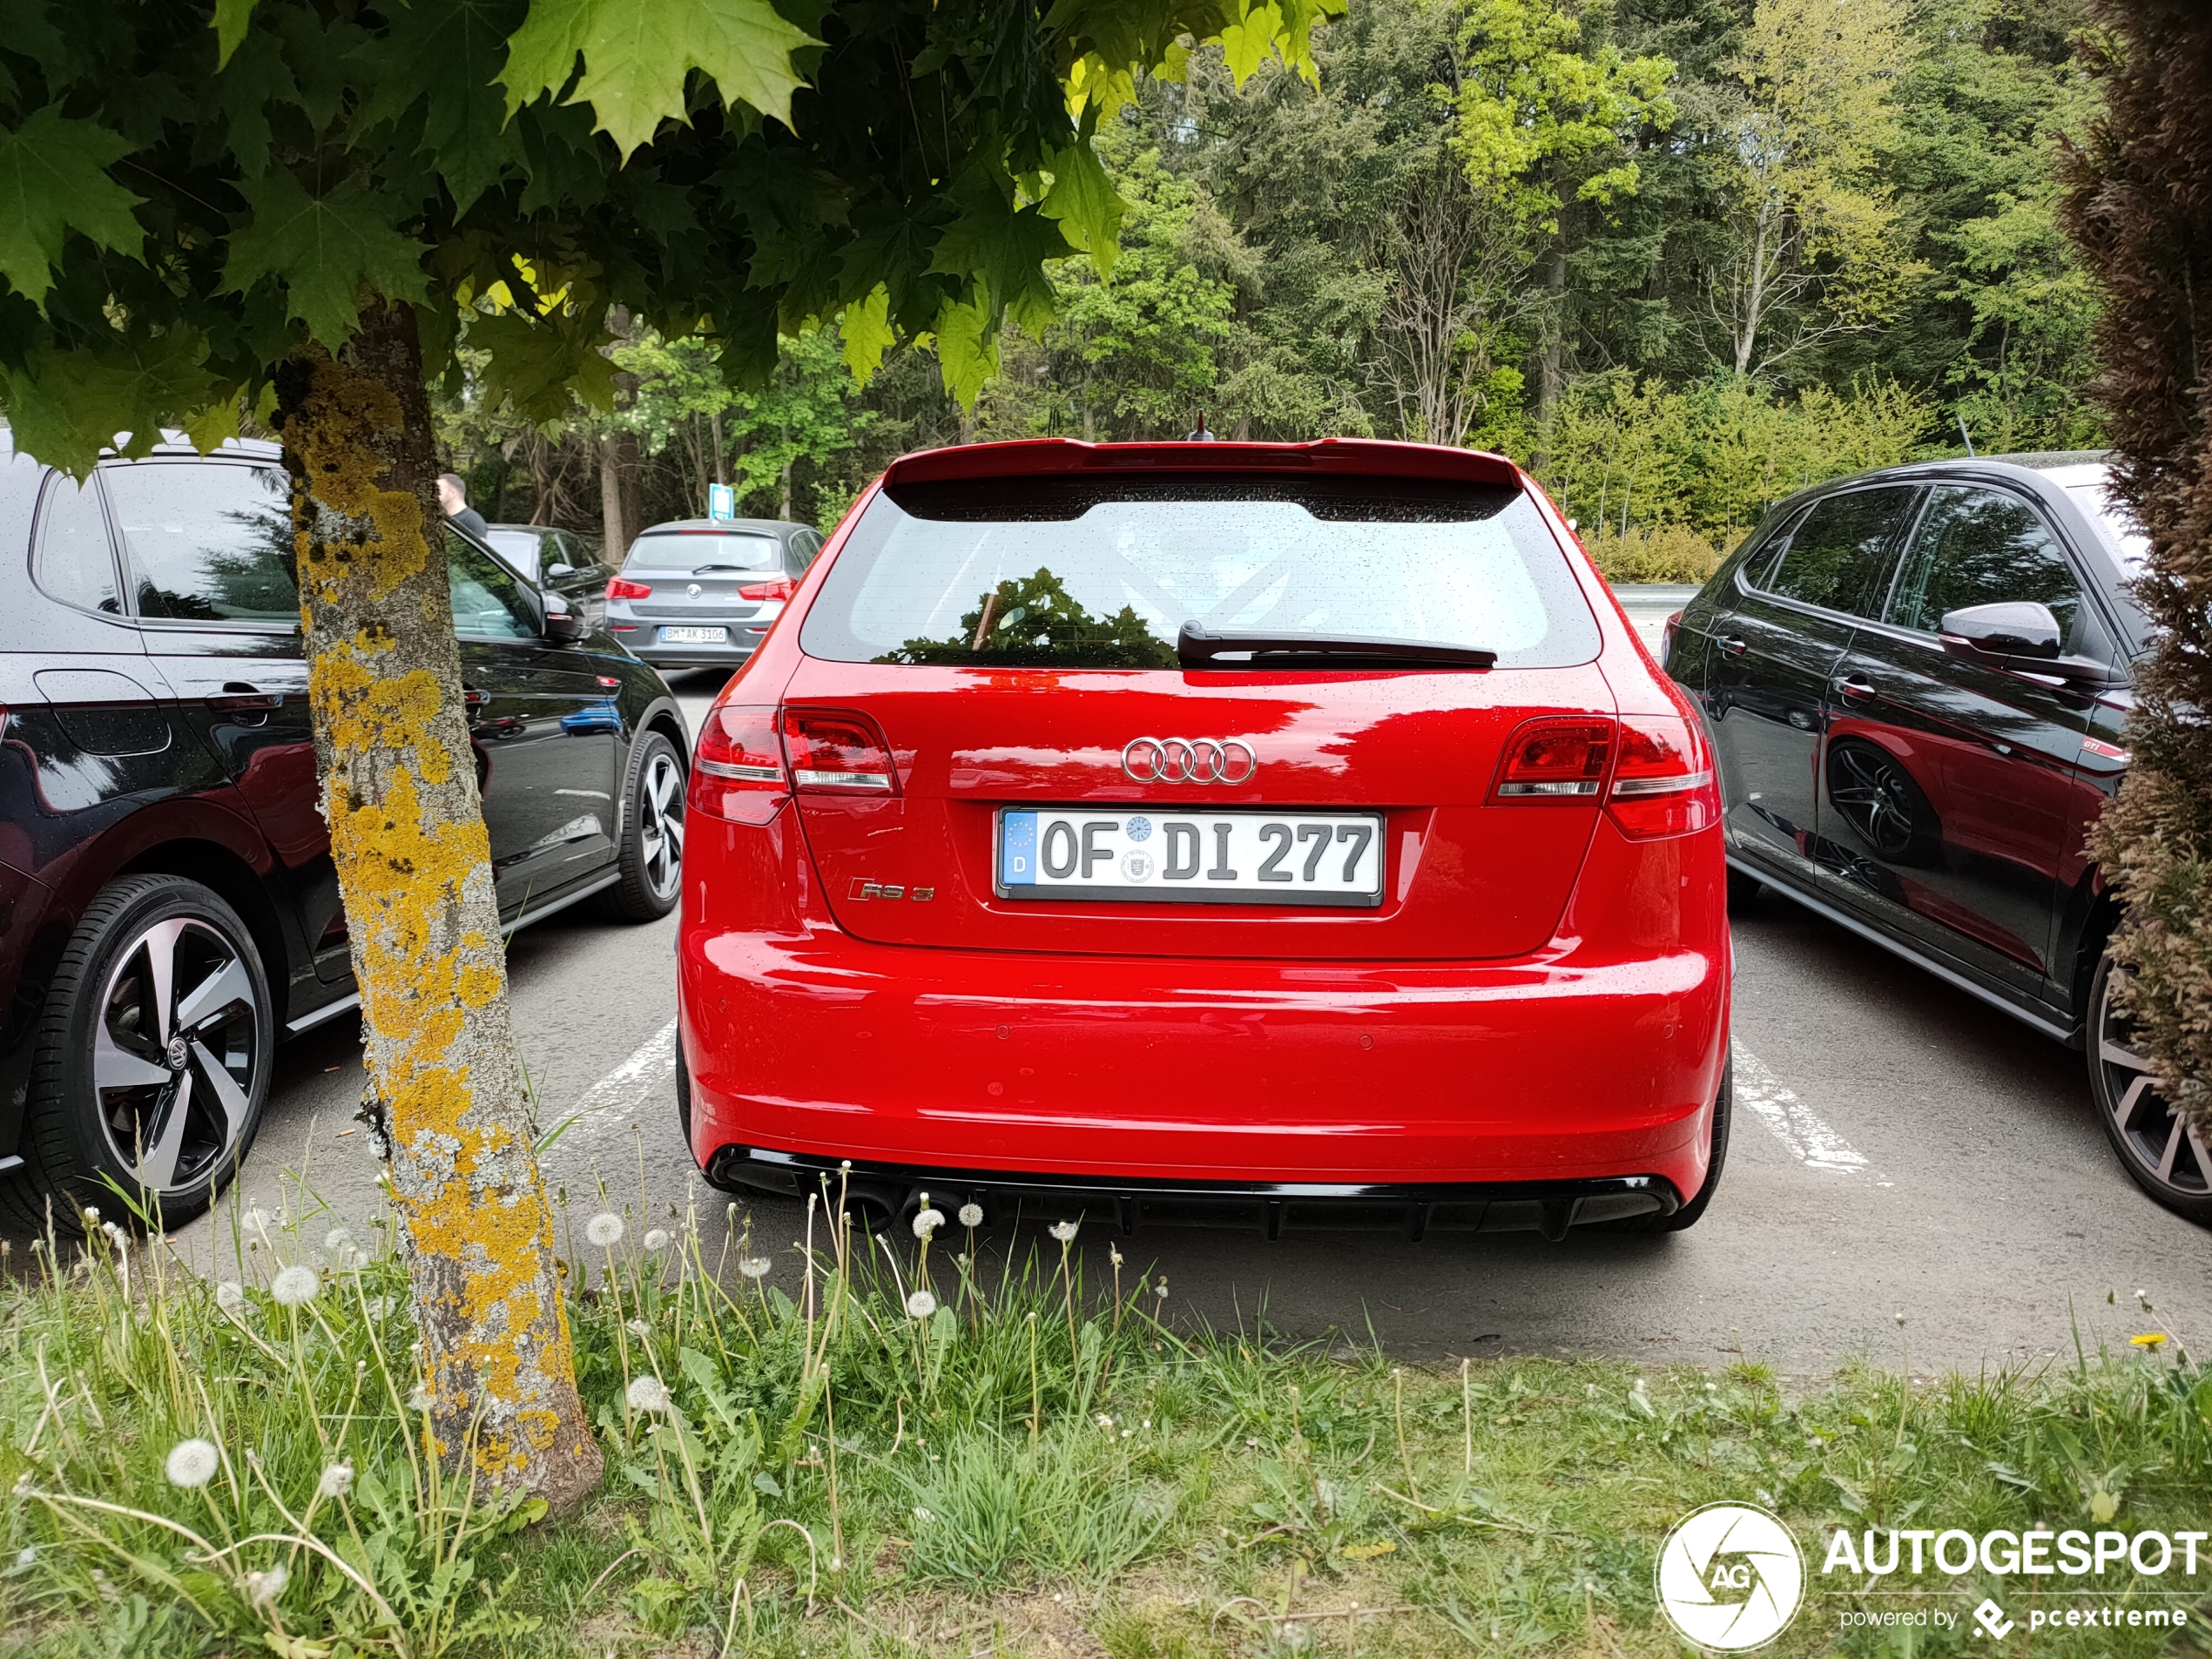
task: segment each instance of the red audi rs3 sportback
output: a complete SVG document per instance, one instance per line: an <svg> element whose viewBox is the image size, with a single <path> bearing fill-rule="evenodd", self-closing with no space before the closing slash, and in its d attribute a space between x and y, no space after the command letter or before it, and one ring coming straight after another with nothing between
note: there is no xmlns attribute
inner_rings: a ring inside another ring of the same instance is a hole
<svg viewBox="0 0 2212 1659"><path fill-rule="evenodd" d="M1459 450L1374 442L1099 445L1051 440L934 451L899 460L860 500L705 723L690 783L680 933L679 1107L694 1157L718 1185L805 1193L850 1160L850 1202L875 1224L916 1202L1105 1219L1430 1230L1681 1229L1706 1209L1727 1147L1730 959L1716 783L1698 717L1647 655L1564 522L1535 484L1506 460Z"/></svg>

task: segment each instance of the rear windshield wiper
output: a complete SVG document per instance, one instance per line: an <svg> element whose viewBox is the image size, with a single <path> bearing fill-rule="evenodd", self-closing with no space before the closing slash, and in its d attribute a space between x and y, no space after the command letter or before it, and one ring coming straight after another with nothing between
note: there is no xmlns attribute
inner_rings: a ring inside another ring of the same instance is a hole
<svg viewBox="0 0 2212 1659"><path fill-rule="evenodd" d="M704 575L720 572L737 571L741 572L760 568L731 563L711 563L692 568L691 575Z"/></svg>
<svg viewBox="0 0 2212 1659"><path fill-rule="evenodd" d="M1259 669L1371 667L1483 670L1494 666L1498 654L1487 649L1359 636L1276 635L1231 631L1215 631L1186 621L1177 635L1177 658L1182 668Z"/></svg>

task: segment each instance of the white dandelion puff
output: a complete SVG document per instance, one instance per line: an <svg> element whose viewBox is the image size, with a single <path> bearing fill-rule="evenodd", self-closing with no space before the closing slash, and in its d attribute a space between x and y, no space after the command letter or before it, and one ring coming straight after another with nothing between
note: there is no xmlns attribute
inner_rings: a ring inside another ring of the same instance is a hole
<svg viewBox="0 0 2212 1659"><path fill-rule="evenodd" d="M280 1595L288 1581L288 1569L280 1561L264 1572L247 1574L246 1581L249 1601L256 1606L266 1605Z"/></svg>
<svg viewBox="0 0 2212 1659"><path fill-rule="evenodd" d="M649 1338L651 1334L651 1326L642 1318L632 1318L627 1322L625 1327L630 1333L642 1340Z"/></svg>
<svg viewBox="0 0 2212 1659"><path fill-rule="evenodd" d="M945 1217L941 1212L933 1208L924 1208L916 1214L912 1224L914 1237L926 1241L937 1230L945 1224Z"/></svg>
<svg viewBox="0 0 2212 1659"><path fill-rule="evenodd" d="M239 1282L226 1280L218 1284L215 1292L215 1299L218 1308L226 1314L236 1316L243 1312L247 1305L247 1298L243 1286Z"/></svg>
<svg viewBox="0 0 2212 1659"><path fill-rule="evenodd" d="M631 1380L626 1392L626 1400L633 1411L649 1413L664 1413L671 1409L672 1400L665 1386L657 1375L643 1374Z"/></svg>
<svg viewBox="0 0 2212 1659"><path fill-rule="evenodd" d="M648 1252L657 1252L666 1248L671 1242L671 1235L664 1229L656 1228L647 1231L643 1238L643 1246Z"/></svg>
<svg viewBox="0 0 2212 1659"><path fill-rule="evenodd" d="M907 1311L911 1317L918 1320L929 1318L938 1309L937 1298L927 1289L917 1289L907 1297L906 1303Z"/></svg>
<svg viewBox="0 0 2212 1659"><path fill-rule="evenodd" d="M1049 1230L1051 1236L1064 1245L1072 1244L1077 1236L1081 1224L1079 1221L1064 1221L1053 1224Z"/></svg>
<svg viewBox="0 0 2212 1659"><path fill-rule="evenodd" d="M1169 1287L1166 1277L1162 1275L1154 1289L1154 1293L1157 1298L1163 1300L1169 1296Z"/></svg>
<svg viewBox="0 0 2212 1659"><path fill-rule="evenodd" d="M348 1230L342 1225L334 1227L326 1233L323 1243L325 1250L332 1254L342 1256L353 1249L354 1241Z"/></svg>
<svg viewBox="0 0 2212 1659"><path fill-rule="evenodd" d="M17 1554L13 1570L16 1575L27 1572L35 1567L37 1557L37 1546L25 1546Z"/></svg>
<svg viewBox="0 0 2212 1659"><path fill-rule="evenodd" d="M270 1293L278 1305L289 1308L300 1307L314 1298L320 1290L320 1278L314 1269L300 1264L280 1270L271 1281Z"/></svg>
<svg viewBox="0 0 2212 1659"><path fill-rule="evenodd" d="M585 1229L587 1239L594 1247L610 1248L620 1242L624 1233L624 1224L620 1217L610 1211L603 1211L590 1217Z"/></svg>
<svg viewBox="0 0 2212 1659"><path fill-rule="evenodd" d="M328 1465L323 1471L318 1483L318 1496L327 1500L342 1499L349 1493L354 1481L354 1471L351 1460Z"/></svg>
<svg viewBox="0 0 2212 1659"><path fill-rule="evenodd" d="M434 1404L434 1396L426 1386L419 1383L412 1389L407 1403L408 1410L419 1413L430 1412Z"/></svg>
<svg viewBox="0 0 2212 1659"><path fill-rule="evenodd" d="M958 1212L958 1220L964 1228L973 1229L981 1224L984 1217L981 1207L977 1204L971 1202L961 1205Z"/></svg>
<svg viewBox="0 0 2212 1659"><path fill-rule="evenodd" d="M771 1270L772 1263L769 1258L740 1258L738 1263L738 1271L748 1279L758 1280L765 1277Z"/></svg>
<svg viewBox="0 0 2212 1659"><path fill-rule="evenodd" d="M215 1475L220 1466L220 1453L216 1446L205 1439L192 1438L180 1442L171 1450L165 1460L165 1470L167 1478L173 1486L187 1489L204 1487Z"/></svg>

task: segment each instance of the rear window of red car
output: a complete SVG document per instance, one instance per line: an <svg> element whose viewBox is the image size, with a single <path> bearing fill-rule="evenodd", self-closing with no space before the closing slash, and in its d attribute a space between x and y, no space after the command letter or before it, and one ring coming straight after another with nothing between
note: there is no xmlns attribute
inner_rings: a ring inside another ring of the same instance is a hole
<svg viewBox="0 0 2212 1659"><path fill-rule="evenodd" d="M876 496L853 531L806 619L800 644L808 655L835 661L993 666L1175 668L1181 625L1289 636L1356 636L1488 650L1501 667L1572 665L1595 657L1601 637L1564 553L1527 496L1507 486L1380 478L1315 480L1268 476L1090 477L893 483Z"/></svg>

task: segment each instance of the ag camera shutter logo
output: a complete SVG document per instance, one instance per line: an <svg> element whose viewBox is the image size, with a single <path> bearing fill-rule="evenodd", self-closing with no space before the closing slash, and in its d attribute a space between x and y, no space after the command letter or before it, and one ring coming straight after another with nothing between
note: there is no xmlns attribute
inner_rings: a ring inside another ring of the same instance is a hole
<svg viewBox="0 0 2212 1659"><path fill-rule="evenodd" d="M1764 1508L1722 1501L1696 1509L1674 1526L1662 1546L1656 1568L1656 1600L1681 1635L1704 1649L1729 1652L1749 1651L1769 1644L1786 1629L1803 1602L1805 1565L1797 1541L1784 1524Z"/></svg>

